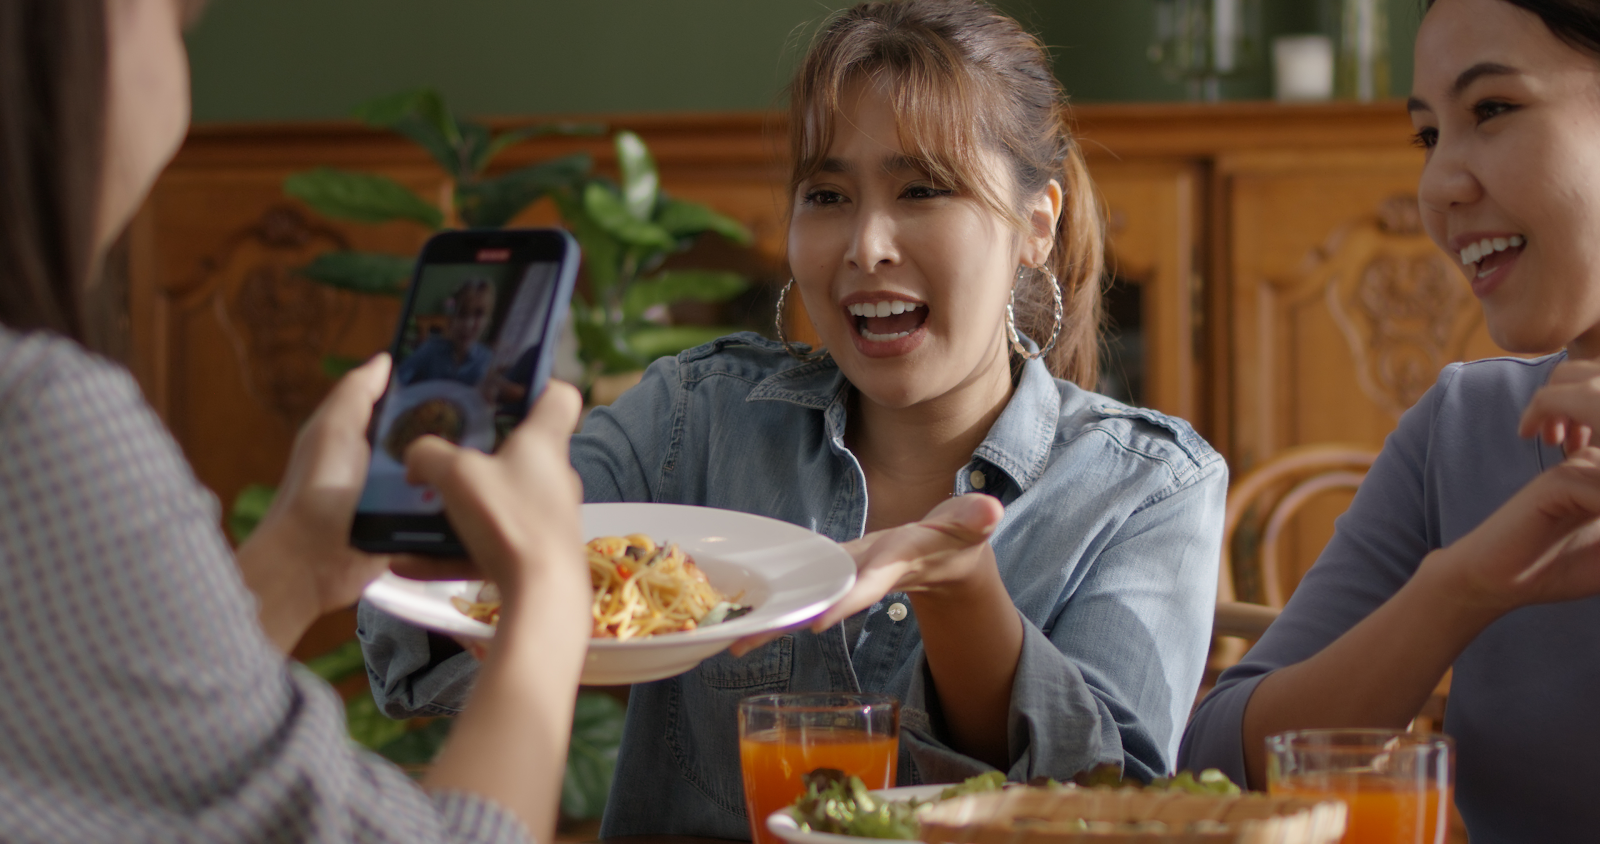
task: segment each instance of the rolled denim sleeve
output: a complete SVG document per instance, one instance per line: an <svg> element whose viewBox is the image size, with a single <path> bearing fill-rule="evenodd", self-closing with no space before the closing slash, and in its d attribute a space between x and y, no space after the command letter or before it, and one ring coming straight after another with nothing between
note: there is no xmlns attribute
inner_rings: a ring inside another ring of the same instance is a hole
<svg viewBox="0 0 1600 844"><path fill-rule="evenodd" d="M450 640L398 619L363 600L358 607L357 629L373 694L381 709L392 718L455 714L461 710L469 696L478 666L477 660Z"/></svg>
<svg viewBox="0 0 1600 844"><path fill-rule="evenodd" d="M1226 466L1217 459L1186 484L1135 511L1091 564L1087 575L1046 631L1023 615L1025 634L1013 687L1008 722L1009 780L1024 781L1041 775L1062 780L1100 763L1118 764L1126 774L1146 780L1169 773L1203 670L1214 608L1226 480ZM955 781L989 767L950 748L940 723L938 700L924 656L908 696L905 734L922 781Z"/></svg>

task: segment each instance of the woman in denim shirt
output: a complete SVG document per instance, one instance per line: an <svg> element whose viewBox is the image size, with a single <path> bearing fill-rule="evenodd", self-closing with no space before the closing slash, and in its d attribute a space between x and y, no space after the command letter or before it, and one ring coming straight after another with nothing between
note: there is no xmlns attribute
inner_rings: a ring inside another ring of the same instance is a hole
<svg viewBox="0 0 1600 844"><path fill-rule="evenodd" d="M571 449L589 501L681 502L757 513L803 525L848 545L861 570L856 589L812 626L765 642L744 642L681 676L635 687L602 834L670 833L739 838L748 834L738 760L734 705L742 696L771 691L856 690L887 692L903 700L901 781L941 783L997 767L1014 780L1071 774L1103 762L1145 779L1168 771L1203 668L1212 616L1226 473L1222 460L1183 422L1118 403L1078 386L1095 383L1103 234L1097 202L1043 48L1012 20L969 0L864 3L835 17L818 36L791 87L791 281L829 352L818 355L746 333L652 364L639 387L592 415ZM471 686L473 660L366 608L361 626L376 695L391 714L449 711Z"/></svg>

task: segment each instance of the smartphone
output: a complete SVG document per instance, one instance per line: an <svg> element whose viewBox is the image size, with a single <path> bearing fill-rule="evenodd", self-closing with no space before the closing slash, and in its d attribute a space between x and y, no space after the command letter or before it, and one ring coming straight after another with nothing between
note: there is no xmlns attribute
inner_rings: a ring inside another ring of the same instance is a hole
<svg viewBox="0 0 1600 844"><path fill-rule="evenodd" d="M436 489L407 483L404 462L405 448L422 435L434 434L460 445L492 453L524 416L546 385L568 308L580 255L576 241L559 229L448 231L429 239L418 258L392 347L393 366L388 387L376 405L368 432L373 454L352 527L351 544L369 552L464 556L465 550L448 522Z"/></svg>

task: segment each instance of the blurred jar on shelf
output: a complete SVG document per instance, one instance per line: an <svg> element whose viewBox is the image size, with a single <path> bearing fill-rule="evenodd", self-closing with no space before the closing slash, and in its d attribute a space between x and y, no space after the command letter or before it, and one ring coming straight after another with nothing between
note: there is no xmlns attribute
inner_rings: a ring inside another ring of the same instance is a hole
<svg viewBox="0 0 1600 844"><path fill-rule="evenodd" d="M1353 99L1366 102L1389 97L1392 91L1387 0L1341 0L1340 7L1338 59L1337 63L1335 93L1340 99Z"/></svg>
<svg viewBox="0 0 1600 844"><path fill-rule="evenodd" d="M1148 58L1160 67L1168 80L1185 82L1189 100L1212 102L1221 100L1221 80L1251 70L1261 60L1261 27L1260 0L1155 0L1155 37L1148 51Z"/></svg>

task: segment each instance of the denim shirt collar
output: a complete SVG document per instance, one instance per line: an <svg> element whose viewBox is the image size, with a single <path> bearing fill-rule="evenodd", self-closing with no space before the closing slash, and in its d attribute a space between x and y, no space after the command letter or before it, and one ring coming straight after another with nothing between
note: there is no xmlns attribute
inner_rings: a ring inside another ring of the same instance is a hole
<svg viewBox="0 0 1600 844"><path fill-rule="evenodd" d="M1018 383L1009 402L974 453L974 458L988 463L1008 476L1019 492L1027 491L1042 475L1047 467L1062 408L1062 395L1057 383L1040 358L1025 362ZM843 444L849 383L831 357L786 369L766 377L748 394L747 401L781 401L824 412L829 441Z"/></svg>

